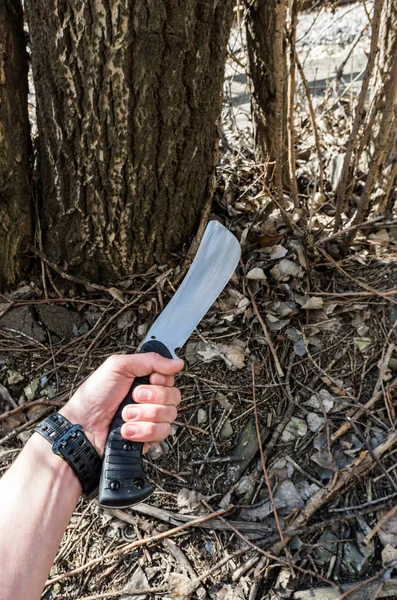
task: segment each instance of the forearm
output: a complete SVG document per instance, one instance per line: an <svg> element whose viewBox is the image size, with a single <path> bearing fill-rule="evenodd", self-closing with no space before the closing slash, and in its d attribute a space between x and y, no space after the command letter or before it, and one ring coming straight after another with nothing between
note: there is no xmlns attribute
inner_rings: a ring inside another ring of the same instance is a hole
<svg viewBox="0 0 397 600"><path fill-rule="evenodd" d="M81 486L77 478L65 461L53 453L50 444L35 432L13 465L0 481L0 582L1 596L3 600L35 600L40 598L43 588L62 538L81 492Z"/></svg>

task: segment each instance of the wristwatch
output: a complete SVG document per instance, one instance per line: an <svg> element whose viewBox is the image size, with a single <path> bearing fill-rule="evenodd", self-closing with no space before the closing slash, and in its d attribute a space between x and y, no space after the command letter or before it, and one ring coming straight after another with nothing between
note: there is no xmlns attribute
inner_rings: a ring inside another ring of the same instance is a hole
<svg viewBox="0 0 397 600"><path fill-rule="evenodd" d="M42 435L52 446L53 452L64 459L72 469L78 478L83 488L83 495L86 499L90 500L96 497L101 473L102 461L94 447L87 438L81 425L74 425L67 419L59 413L53 413L36 426L34 431Z"/></svg>

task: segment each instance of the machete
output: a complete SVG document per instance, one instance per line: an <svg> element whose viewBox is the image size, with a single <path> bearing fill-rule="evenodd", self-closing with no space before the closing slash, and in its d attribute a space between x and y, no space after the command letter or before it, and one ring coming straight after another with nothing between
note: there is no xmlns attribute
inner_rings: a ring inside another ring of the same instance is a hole
<svg viewBox="0 0 397 600"><path fill-rule="evenodd" d="M240 246L235 236L217 221L211 221L207 226L196 255L188 272L176 293L149 330L143 342L140 353L155 352L167 358L177 358L175 351L183 345L226 285L233 273L238 263L240 255ZM127 395L119 407L110 425L105 450L99 489L99 506L113 508L131 506L144 500L154 491L154 487L146 478L142 463L142 454L143 442L129 442L122 437L120 431L123 421L121 414L124 407L133 402L131 395L135 387L142 384L149 384L149 377L140 377L135 379Z"/></svg>

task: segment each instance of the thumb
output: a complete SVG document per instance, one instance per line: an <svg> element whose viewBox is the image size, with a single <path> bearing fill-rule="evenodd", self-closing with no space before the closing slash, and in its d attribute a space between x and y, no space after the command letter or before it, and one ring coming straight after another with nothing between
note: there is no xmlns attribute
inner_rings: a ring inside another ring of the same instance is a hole
<svg viewBox="0 0 397 600"><path fill-rule="evenodd" d="M169 359L153 352L148 353L131 355L114 355L110 357L105 361L104 366L116 373L131 378L149 375L154 372L165 375L172 375L177 373L182 370L184 363L182 359Z"/></svg>

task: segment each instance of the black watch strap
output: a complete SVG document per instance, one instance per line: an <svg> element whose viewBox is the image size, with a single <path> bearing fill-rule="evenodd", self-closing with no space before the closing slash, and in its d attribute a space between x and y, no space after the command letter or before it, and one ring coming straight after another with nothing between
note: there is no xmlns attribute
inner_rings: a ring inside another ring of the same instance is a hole
<svg viewBox="0 0 397 600"><path fill-rule="evenodd" d="M95 497L98 489L101 471L102 461L94 448L85 435L81 425L72 425L69 420L58 413L54 413L42 421L34 430L42 435L45 439L51 443L53 452L63 458L70 466L78 478L83 488L83 495L89 500Z"/></svg>

